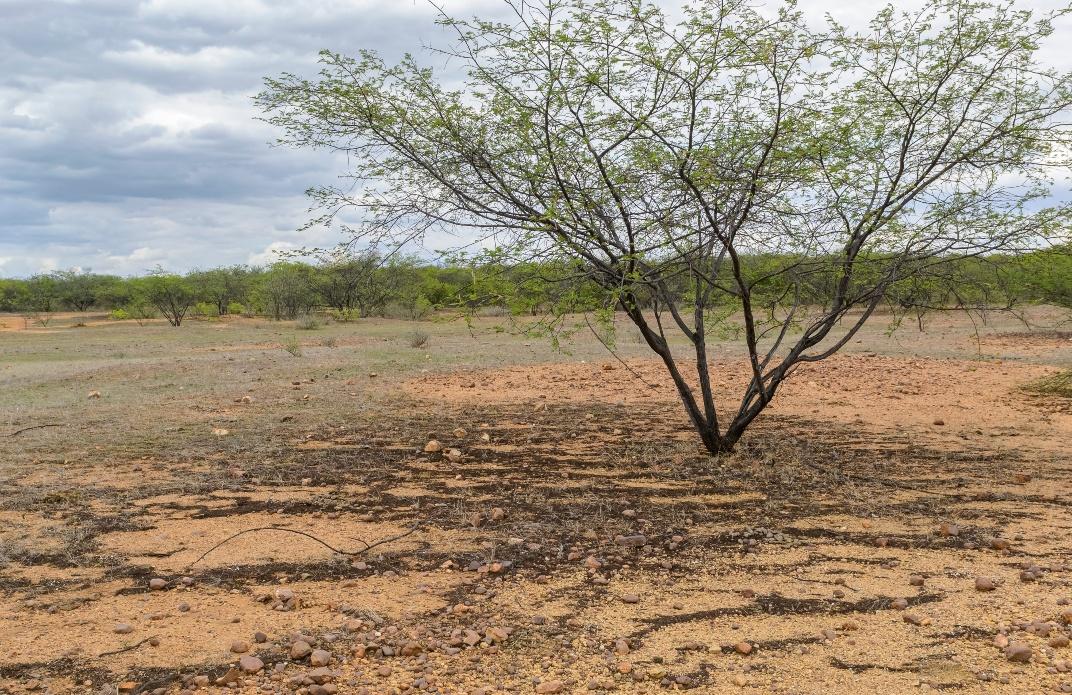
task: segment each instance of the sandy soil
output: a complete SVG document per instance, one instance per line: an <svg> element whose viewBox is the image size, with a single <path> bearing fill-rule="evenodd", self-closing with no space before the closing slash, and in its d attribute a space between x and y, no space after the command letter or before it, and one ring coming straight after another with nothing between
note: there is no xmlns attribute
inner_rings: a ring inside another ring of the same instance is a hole
<svg viewBox="0 0 1072 695"><path fill-rule="evenodd" d="M1067 363L1072 347L997 335L986 338L989 353L1035 351L1035 359L926 357L860 351L800 370L734 454L715 460L702 454L660 366L649 359L548 361L520 366L368 372L335 379L269 377L249 404L204 395L174 403L174 416L207 440L203 452L152 438L135 453L43 428L17 436L33 457L8 465L0 518L0 692L85 692L402 693L662 692L895 693L937 689L968 693L1072 692L1072 552L1071 415L1066 403L1027 395L1019 387ZM746 377L742 364L729 360L713 365L726 395ZM290 652L298 637L326 653L326 669ZM264 662L259 674L241 674L234 645ZM344 418L328 416L358 392L368 403ZM217 353L244 355L262 343L244 338ZM429 439L441 441L445 451L424 452Z"/></svg>

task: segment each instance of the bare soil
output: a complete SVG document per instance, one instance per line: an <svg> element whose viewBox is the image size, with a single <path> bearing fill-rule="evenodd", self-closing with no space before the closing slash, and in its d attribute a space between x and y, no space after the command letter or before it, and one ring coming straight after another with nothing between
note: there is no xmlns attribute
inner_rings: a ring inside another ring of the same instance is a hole
<svg viewBox="0 0 1072 695"><path fill-rule="evenodd" d="M695 690L699 692L847 693L933 689L968 693L1072 691L1070 632L1072 589L1072 416L1065 401L1023 393L1021 386L1072 364L1072 341L997 319L980 334L972 322L950 315L889 338L878 324L840 356L797 372L734 454L714 459L700 451L669 381L638 344L624 343L620 363L591 340L558 354L537 341L496 331L492 322L428 324L433 339L423 351L407 347L408 322L368 322L309 332L261 322L196 322L178 329L75 319L42 329L23 327L0 336L0 685L0 692L177 692L207 675L209 692L471 693ZM301 683L314 667L288 653L296 632L333 655L326 684ZM714 368L725 404L746 376L739 344L725 343ZM229 646L243 640L267 666L258 675L225 676L239 659ZM1030 661L1009 661L1003 642L1027 644ZM294 359L279 347L291 335L301 340L305 356ZM979 577L994 580L995 591L977 591ZM430 438L445 450L425 453Z"/></svg>

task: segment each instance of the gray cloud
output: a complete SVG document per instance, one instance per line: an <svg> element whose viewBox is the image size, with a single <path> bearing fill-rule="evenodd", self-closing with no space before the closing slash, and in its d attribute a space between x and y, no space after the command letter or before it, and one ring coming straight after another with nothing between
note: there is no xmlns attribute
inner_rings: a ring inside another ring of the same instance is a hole
<svg viewBox="0 0 1072 695"><path fill-rule="evenodd" d="M138 273L159 264L178 270L199 266L270 260L272 249L331 243L337 239L333 230L295 232L308 216L302 192L311 185L331 182L344 168L333 155L267 147L276 134L260 121L250 100L265 76L287 71L309 74L316 70L316 52L325 47L350 53L372 47L390 59L448 39L432 22L432 9L425 0L3 0L0 10L0 275L25 275L56 268L80 267L102 272ZM503 11L499 0L444 0L447 10L456 14L485 14ZM806 0L803 7L818 19L828 3ZM882 2L868 0L865 12L854 6L852 16L864 17ZM1055 5L1055 0L1037 0L1032 6Z"/></svg>

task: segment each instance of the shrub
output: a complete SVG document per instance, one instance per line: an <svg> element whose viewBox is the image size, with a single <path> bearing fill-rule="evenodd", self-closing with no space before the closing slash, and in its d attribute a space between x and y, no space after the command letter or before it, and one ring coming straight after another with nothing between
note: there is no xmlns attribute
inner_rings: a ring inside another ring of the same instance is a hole
<svg viewBox="0 0 1072 695"><path fill-rule="evenodd" d="M322 339L321 344L325 347L329 347L333 348L337 346L337 338L333 336L329 336Z"/></svg>
<svg viewBox="0 0 1072 695"><path fill-rule="evenodd" d="M207 302L198 302L191 308L191 315L199 318L212 317L216 317L219 315L217 305Z"/></svg>
<svg viewBox="0 0 1072 695"><path fill-rule="evenodd" d="M414 348L424 348L429 342L431 336L423 330L417 329L412 332L409 337L409 345Z"/></svg>
<svg viewBox="0 0 1072 695"><path fill-rule="evenodd" d="M322 324L316 317L311 314L304 314L297 317L296 322L296 327L300 330L315 330L321 328Z"/></svg>
<svg viewBox="0 0 1072 695"><path fill-rule="evenodd" d="M282 345L283 349L293 356L296 357L301 357L303 354L301 343L295 338L289 340Z"/></svg>
<svg viewBox="0 0 1072 695"><path fill-rule="evenodd" d="M111 311L109 315L111 319L116 320L128 320L131 318L131 314L123 308L116 308Z"/></svg>
<svg viewBox="0 0 1072 695"><path fill-rule="evenodd" d="M243 315L246 311L246 307L242 303L235 301L231 301L227 306L227 313L231 315Z"/></svg>

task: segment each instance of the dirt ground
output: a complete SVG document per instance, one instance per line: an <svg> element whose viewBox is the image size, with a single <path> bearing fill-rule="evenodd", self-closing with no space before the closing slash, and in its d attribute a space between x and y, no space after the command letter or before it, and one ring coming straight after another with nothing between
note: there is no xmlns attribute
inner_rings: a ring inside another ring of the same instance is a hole
<svg viewBox="0 0 1072 695"><path fill-rule="evenodd" d="M0 315L0 453L0 692L21 693L493 693L654 692L896 693L935 689L967 693L1072 692L1072 406L1065 400L1032 396L1020 387L1072 364L1072 334L1051 329L1059 316L1039 309L1029 327L999 314L982 324L954 314L891 333L878 318L839 356L796 372L732 456L704 456L662 369L623 326L618 346L622 363L583 333L562 354L543 341L498 330L499 320L334 324L313 332L256 320L190 322L179 329L65 314L44 327ZM726 403L745 377L741 346L727 340L712 367ZM431 335L427 346L413 348L415 329ZM300 357L282 350L291 340L301 343Z"/></svg>

